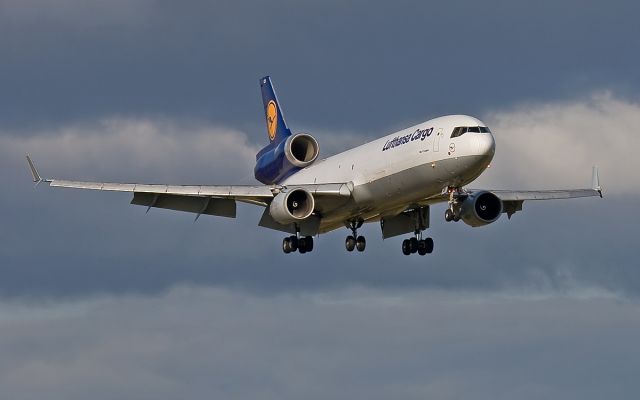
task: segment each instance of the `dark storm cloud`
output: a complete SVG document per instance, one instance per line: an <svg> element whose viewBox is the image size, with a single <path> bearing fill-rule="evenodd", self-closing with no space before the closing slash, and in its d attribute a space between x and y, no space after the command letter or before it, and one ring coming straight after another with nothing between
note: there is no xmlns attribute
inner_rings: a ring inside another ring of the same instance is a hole
<svg viewBox="0 0 640 400"><path fill-rule="evenodd" d="M510 1L396 2L392 5L373 5L369 2L256 2L164 1L110 2L65 0L61 2L7 0L0 7L0 122L15 127L65 120L89 120L106 115L164 115L205 118L246 129L262 128L256 78L272 73L294 128L313 126L376 131L450 112L478 113L522 99L567 98L607 87L624 95L635 96L639 87L637 42L640 35L635 19L640 6L634 1L610 1L605 9L598 1L566 1L516 2Z"/></svg>
<svg viewBox="0 0 640 400"><path fill-rule="evenodd" d="M386 292L354 290L292 296L258 297L223 290L180 287L158 297L102 297L93 301L44 305L0 305L0 384L6 397L14 399L108 399L119 398L156 399L186 398L339 399L415 399L434 398L527 399L551 398L576 399L628 398L639 390L637 378L640 359L636 344L640 318L638 305L597 296L540 298L500 296L476 296L464 293L420 292Z"/></svg>

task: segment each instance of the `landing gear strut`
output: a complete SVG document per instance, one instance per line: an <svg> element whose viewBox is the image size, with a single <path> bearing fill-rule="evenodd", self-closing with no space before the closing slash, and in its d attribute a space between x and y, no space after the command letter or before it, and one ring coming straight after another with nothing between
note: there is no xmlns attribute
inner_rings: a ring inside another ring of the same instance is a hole
<svg viewBox="0 0 640 400"><path fill-rule="evenodd" d="M313 251L314 245L313 236L299 236L299 230L297 229L296 235L289 236L284 238L282 246L284 254L288 254L297 251L301 254Z"/></svg>
<svg viewBox="0 0 640 400"><path fill-rule="evenodd" d="M460 219L460 209L459 205L456 200L456 195L460 194L461 190L460 188L447 187L447 191L449 195L449 200L448 202L449 206L445 213L445 221L449 222L451 221L458 222Z"/></svg>
<svg viewBox="0 0 640 400"><path fill-rule="evenodd" d="M364 251L366 247L366 239L362 236L358 236L357 229L362 226L364 221L361 219L356 220L348 221L347 227L352 231L352 235L347 236L345 243L345 247L347 251L351 252L355 249L360 252Z"/></svg>

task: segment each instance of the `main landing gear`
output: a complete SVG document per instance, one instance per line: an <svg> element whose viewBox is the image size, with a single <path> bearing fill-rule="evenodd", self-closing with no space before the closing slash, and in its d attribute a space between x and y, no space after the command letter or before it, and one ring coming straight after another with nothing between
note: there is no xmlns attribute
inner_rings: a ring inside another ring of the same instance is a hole
<svg viewBox="0 0 640 400"><path fill-rule="evenodd" d="M429 226L429 222L430 208L427 206L422 206L405 213L413 219L414 231L414 237L402 241L402 254L407 255L417 253L423 256L432 253L434 248L434 242L432 238L423 238L423 233Z"/></svg>
<svg viewBox="0 0 640 400"><path fill-rule="evenodd" d="M313 251L314 246L313 236L306 236L300 237L293 235L283 239L283 250L285 254L297 251L301 254Z"/></svg>
<svg viewBox="0 0 640 400"><path fill-rule="evenodd" d="M432 253L434 248L434 243L433 239L429 237L425 239L422 238L422 232L416 232L414 237L407 239L403 240L402 245L402 251L404 255L408 255L412 254L417 253L422 256Z"/></svg>
<svg viewBox="0 0 640 400"><path fill-rule="evenodd" d="M312 236L300 236L299 231L294 235L290 236L283 239L283 252L286 254L297 251L301 254L307 253L312 251L314 247L314 241Z"/></svg>
<svg viewBox="0 0 640 400"><path fill-rule="evenodd" d="M347 236L345 243L345 247L347 251L351 252L355 249L360 252L364 251L366 247L366 239L362 236L358 236L357 229L362 226L364 221L361 219L356 220L348 221L347 227L352 231L352 235Z"/></svg>

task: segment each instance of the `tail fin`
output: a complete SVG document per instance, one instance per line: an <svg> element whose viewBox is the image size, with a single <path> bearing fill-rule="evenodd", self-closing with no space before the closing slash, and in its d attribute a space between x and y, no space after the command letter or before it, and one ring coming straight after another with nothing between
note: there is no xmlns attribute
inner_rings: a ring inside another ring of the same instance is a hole
<svg viewBox="0 0 640 400"><path fill-rule="evenodd" d="M282 109L279 104L277 97L269 76L261 78L260 83L265 114L267 126L267 131L270 143L278 143L290 136L291 132L287 126L284 117Z"/></svg>

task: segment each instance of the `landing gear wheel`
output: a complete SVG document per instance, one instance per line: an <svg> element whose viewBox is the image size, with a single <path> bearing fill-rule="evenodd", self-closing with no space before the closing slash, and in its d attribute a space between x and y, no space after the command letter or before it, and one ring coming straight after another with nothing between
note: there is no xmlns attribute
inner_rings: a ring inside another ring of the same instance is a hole
<svg viewBox="0 0 640 400"><path fill-rule="evenodd" d="M365 250L366 246L366 241L364 237L362 236L358 236L356 240L356 248L359 252L363 252Z"/></svg>
<svg viewBox="0 0 640 400"><path fill-rule="evenodd" d="M419 240L418 243L418 249L417 251L419 255L423 256L428 253L427 252L426 241L424 240Z"/></svg>
<svg viewBox="0 0 640 400"><path fill-rule="evenodd" d="M434 242L432 238L428 238L424 240L425 244L426 252L427 254L431 254L433 252L434 248Z"/></svg>
<svg viewBox="0 0 640 400"><path fill-rule="evenodd" d="M455 216L455 215L453 211L454 210L448 209L445 212L445 221L449 222L454 220Z"/></svg>
<svg viewBox="0 0 640 400"><path fill-rule="evenodd" d="M312 236L306 236L305 239L306 244L305 242L307 252L309 252L313 251L314 245L314 241Z"/></svg>
<svg viewBox="0 0 640 400"><path fill-rule="evenodd" d="M409 239L410 247L410 252L412 253L416 253L418 249L418 239L414 237L413 237Z"/></svg>
<svg viewBox="0 0 640 400"><path fill-rule="evenodd" d="M307 252L308 250L308 248L306 238L302 237L298 239L298 250L300 254L303 254Z"/></svg>
<svg viewBox="0 0 640 400"><path fill-rule="evenodd" d="M290 254L288 253L292 252L291 242L289 237L287 237L283 239L283 246L282 244L283 252L286 254Z"/></svg>
<svg viewBox="0 0 640 400"><path fill-rule="evenodd" d="M345 241L345 246L347 251L351 252L355 249L356 245L356 238L353 237L355 236L348 235Z"/></svg>
<svg viewBox="0 0 640 400"><path fill-rule="evenodd" d="M299 243L297 236L294 235L289 237L291 251L294 252L298 249Z"/></svg>
<svg viewBox="0 0 640 400"><path fill-rule="evenodd" d="M461 218L457 215L455 217L454 215L453 221L456 222L460 221Z"/></svg>
<svg viewBox="0 0 640 400"><path fill-rule="evenodd" d="M405 239L402 243L402 253L405 255L409 255L411 254L410 241L409 239Z"/></svg>

